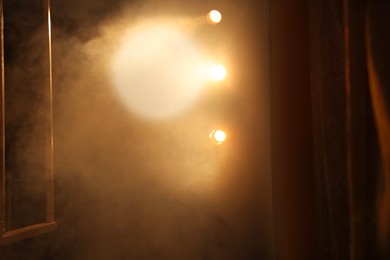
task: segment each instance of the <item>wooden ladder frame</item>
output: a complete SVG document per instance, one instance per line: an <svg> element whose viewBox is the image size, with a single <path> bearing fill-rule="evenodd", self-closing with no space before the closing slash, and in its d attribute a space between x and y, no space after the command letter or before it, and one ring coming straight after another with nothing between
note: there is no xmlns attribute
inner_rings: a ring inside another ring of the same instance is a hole
<svg viewBox="0 0 390 260"><path fill-rule="evenodd" d="M47 95L48 115L47 113L48 124L47 128L48 130L46 142L46 165L45 169L46 181L46 218L45 222L13 230L7 230L6 207L6 175L5 146L5 94L4 59L4 23L3 0L0 0L0 14L1 18L0 27L1 27L0 32L1 71L0 75L1 89L1 94L0 103L1 111L0 118L1 122L0 135L1 136L0 141L1 152L0 165L1 170L0 177L0 245L6 245L25 239L49 232L55 230L57 227L54 214L54 186L53 163L53 123L52 100L52 68L51 45L51 29L50 6L50 0L42 0L45 10L47 10L47 16L45 16L45 25L48 33L47 48L49 71L47 80L48 84L46 84L48 88Z"/></svg>

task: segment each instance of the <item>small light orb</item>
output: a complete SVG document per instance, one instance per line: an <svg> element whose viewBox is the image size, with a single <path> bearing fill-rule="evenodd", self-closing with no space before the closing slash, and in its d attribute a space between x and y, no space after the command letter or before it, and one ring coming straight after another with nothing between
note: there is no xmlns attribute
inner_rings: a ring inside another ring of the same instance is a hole
<svg viewBox="0 0 390 260"><path fill-rule="evenodd" d="M221 130L213 130L210 134L210 138L212 142L217 144L221 144L226 141L227 136L225 132Z"/></svg>
<svg viewBox="0 0 390 260"><path fill-rule="evenodd" d="M208 13L207 20L210 24L215 25L221 22L222 18L222 16L220 12L216 10L213 10Z"/></svg>
<svg viewBox="0 0 390 260"><path fill-rule="evenodd" d="M221 80L225 79L227 72L224 66L222 65L216 65L212 67L211 71L211 75L212 79L213 79L217 81L223 81Z"/></svg>

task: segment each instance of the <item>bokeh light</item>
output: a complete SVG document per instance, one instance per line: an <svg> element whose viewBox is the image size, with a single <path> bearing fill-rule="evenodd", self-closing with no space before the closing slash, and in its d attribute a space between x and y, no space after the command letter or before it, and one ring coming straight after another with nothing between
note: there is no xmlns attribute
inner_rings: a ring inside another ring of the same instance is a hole
<svg viewBox="0 0 390 260"><path fill-rule="evenodd" d="M213 130L210 134L209 136L212 142L217 144L221 144L225 142L227 137L226 133L224 131L220 130Z"/></svg>
<svg viewBox="0 0 390 260"><path fill-rule="evenodd" d="M222 18L222 17L221 13L217 10L213 10L208 13L207 20L210 24L215 25L221 22Z"/></svg>
<svg viewBox="0 0 390 260"><path fill-rule="evenodd" d="M130 111L146 119L155 120L168 119L179 115L194 104L199 98L205 84L209 80L206 63L201 50L191 38L185 28L179 26L178 23L155 20L134 25L124 37L122 44L114 56L113 63L111 67L114 84L119 98ZM216 77L220 77L221 72L216 72Z"/></svg>
<svg viewBox="0 0 390 260"><path fill-rule="evenodd" d="M214 65L211 69L211 76L213 80L217 81L221 81L226 78L227 73L226 69L223 65L217 64L219 65Z"/></svg>

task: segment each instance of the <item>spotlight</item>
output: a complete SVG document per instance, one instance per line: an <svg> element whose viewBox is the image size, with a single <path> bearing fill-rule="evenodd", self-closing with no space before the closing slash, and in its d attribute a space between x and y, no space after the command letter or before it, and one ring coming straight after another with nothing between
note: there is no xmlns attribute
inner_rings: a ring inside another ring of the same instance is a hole
<svg viewBox="0 0 390 260"><path fill-rule="evenodd" d="M220 130L213 130L210 134L209 136L212 142L216 144L221 144L225 142L227 137L226 133L224 131Z"/></svg>
<svg viewBox="0 0 390 260"><path fill-rule="evenodd" d="M147 120L164 120L176 117L183 113L190 107L195 104L200 97L206 82L210 80L210 68L205 66L206 61L203 56L203 52L187 33L184 28L171 21L151 20L145 20L130 27L128 32L123 34L123 43L114 55L110 68L113 81L118 97L129 111Z"/></svg>
<svg viewBox="0 0 390 260"><path fill-rule="evenodd" d="M224 66L222 65L216 65L212 67L211 71L211 75L212 79L213 79L217 81L223 81L221 80L225 79L227 72Z"/></svg>
<svg viewBox="0 0 390 260"><path fill-rule="evenodd" d="M222 18L222 16L220 12L216 10L213 10L209 12L207 16L207 20L210 24L215 25L221 22Z"/></svg>

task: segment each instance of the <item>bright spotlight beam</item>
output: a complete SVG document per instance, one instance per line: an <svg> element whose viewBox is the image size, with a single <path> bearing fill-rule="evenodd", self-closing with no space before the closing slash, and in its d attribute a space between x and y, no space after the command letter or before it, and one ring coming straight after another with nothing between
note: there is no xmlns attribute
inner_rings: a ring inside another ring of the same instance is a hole
<svg viewBox="0 0 390 260"><path fill-rule="evenodd" d="M119 98L128 109L146 119L155 120L169 119L182 113L196 102L208 80L205 68L205 61L201 51L187 33L185 29L173 22L164 22L157 20L137 24L124 36L123 43L114 56L112 70L113 82ZM217 69L215 77L221 77L221 72Z"/></svg>

